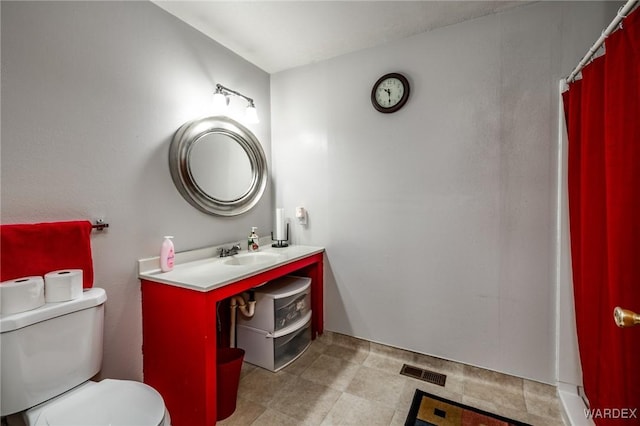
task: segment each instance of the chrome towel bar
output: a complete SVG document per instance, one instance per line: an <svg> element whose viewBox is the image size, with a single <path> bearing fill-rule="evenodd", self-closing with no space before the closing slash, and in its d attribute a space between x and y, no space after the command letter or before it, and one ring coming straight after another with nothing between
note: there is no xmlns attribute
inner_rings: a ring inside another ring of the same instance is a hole
<svg viewBox="0 0 640 426"><path fill-rule="evenodd" d="M106 228L109 228L109 224L104 222L102 219L98 219L95 224L92 225L92 229L94 229L98 231L102 231Z"/></svg>

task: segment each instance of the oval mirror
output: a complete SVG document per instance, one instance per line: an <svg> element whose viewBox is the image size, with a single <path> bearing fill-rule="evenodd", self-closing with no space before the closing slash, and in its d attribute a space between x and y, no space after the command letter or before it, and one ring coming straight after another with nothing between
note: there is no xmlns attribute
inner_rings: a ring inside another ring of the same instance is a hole
<svg viewBox="0 0 640 426"><path fill-rule="evenodd" d="M223 116L217 116L195 120L184 124L175 134L169 150L169 165L173 181L181 195L193 206L206 213L224 216L232 216L244 213L257 204L265 190L267 181L267 164L264 152L258 140L252 132L234 120Z"/></svg>

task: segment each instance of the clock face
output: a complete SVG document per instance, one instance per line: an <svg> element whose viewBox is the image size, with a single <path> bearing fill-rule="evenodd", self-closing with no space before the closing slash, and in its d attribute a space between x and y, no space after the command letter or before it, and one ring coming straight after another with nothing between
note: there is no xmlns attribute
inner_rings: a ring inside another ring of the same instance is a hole
<svg viewBox="0 0 640 426"><path fill-rule="evenodd" d="M384 108L390 108L398 104L402 99L404 92L404 85L398 78L387 78L380 83L376 89L375 96L377 103Z"/></svg>
<svg viewBox="0 0 640 426"><path fill-rule="evenodd" d="M371 95L371 100L376 110L385 113L390 113L399 110L407 101L409 94L409 84L407 79L401 74L395 73L391 73L383 76L374 84Z"/></svg>

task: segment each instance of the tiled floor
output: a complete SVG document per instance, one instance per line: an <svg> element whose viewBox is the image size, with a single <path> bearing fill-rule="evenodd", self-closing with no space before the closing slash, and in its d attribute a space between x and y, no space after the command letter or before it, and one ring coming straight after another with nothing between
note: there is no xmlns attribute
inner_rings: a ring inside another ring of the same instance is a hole
<svg viewBox="0 0 640 426"><path fill-rule="evenodd" d="M269 426L328 425L403 425L416 388L465 404L537 426L563 426L555 387L482 369L396 349L326 331L300 358L276 374L244 362L238 394L237 409L233 415L217 424L222 426L241 425ZM404 363L447 374L445 388L398 374Z"/></svg>

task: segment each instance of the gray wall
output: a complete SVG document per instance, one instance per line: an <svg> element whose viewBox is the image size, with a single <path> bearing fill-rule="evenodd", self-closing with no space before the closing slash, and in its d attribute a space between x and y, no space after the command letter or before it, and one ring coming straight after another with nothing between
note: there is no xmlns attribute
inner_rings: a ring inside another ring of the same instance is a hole
<svg viewBox="0 0 640 426"><path fill-rule="evenodd" d="M271 158L269 92L269 75L149 2L2 2L2 116L1 223L23 223L45 221L104 218L111 226L107 232L92 237L96 286L106 288L108 299L106 311L104 377L142 379L140 284L137 278L137 259L158 255L163 235L175 235L176 250L181 251L245 238L253 225L264 231L271 229L272 197L270 186L256 210L237 218L219 218L200 213L183 199L173 185L168 168L168 147L173 133L186 121L208 115L215 83L220 83L254 97L262 123L250 126ZM238 99L231 106L245 107ZM181 312L166 312L175 317Z"/></svg>
<svg viewBox="0 0 640 426"><path fill-rule="evenodd" d="M325 301L326 329L550 383L556 383L556 269L558 133L558 80L569 72L616 13L617 3L541 2L437 30L312 65L275 74L271 79L273 157L276 200L292 217L296 205L309 209L309 226L294 226L294 242L326 246L328 262ZM382 74L395 71L406 73L413 87L409 102L399 113L384 115L374 110L369 99L372 85Z"/></svg>

